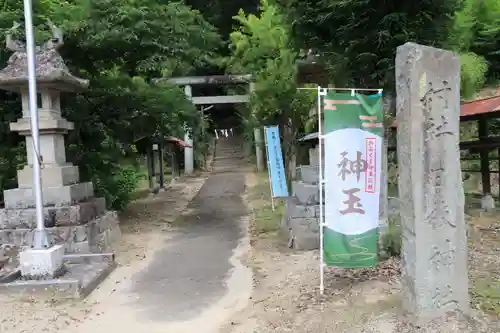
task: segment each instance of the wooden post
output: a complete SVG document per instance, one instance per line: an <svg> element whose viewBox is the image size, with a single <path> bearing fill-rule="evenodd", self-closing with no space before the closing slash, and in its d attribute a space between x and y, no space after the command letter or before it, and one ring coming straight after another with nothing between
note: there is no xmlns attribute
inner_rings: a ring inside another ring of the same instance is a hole
<svg viewBox="0 0 500 333"><path fill-rule="evenodd" d="M160 142L158 145L158 162L159 162L158 166L159 172L159 176L160 188L164 188L165 186L165 167L163 159L163 142Z"/></svg>
<svg viewBox="0 0 500 333"><path fill-rule="evenodd" d="M151 190L154 188L154 165L153 152L151 144L148 144L147 155L146 161L148 173L148 177L149 187Z"/></svg>
<svg viewBox="0 0 500 333"><path fill-rule="evenodd" d="M489 162L489 153L488 148L482 148L480 151L480 165L482 181L482 185L483 195L491 193L491 182ZM488 127L487 118L480 118L478 121L478 130L479 140L485 142L488 138Z"/></svg>
<svg viewBox="0 0 500 333"><path fill-rule="evenodd" d="M176 156L176 151L175 146L172 142L171 144L170 142L169 147L171 162L171 173L172 181L177 177L178 171L177 173L178 166Z"/></svg>
<svg viewBox="0 0 500 333"><path fill-rule="evenodd" d="M159 168L159 184L160 188L164 188L164 146L163 142L162 142L158 144L158 148Z"/></svg>

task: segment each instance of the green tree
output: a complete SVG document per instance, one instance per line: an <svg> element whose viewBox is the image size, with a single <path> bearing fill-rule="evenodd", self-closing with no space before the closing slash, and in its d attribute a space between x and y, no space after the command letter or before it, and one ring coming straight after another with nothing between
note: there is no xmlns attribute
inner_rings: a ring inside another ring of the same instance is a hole
<svg viewBox="0 0 500 333"><path fill-rule="evenodd" d="M465 0L455 14L454 19L454 24L449 37L448 42L449 47L461 53L462 69L462 93L466 98L472 97L477 90L482 87L484 83L491 84L495 84L498 80L498 73L500 69L500 3L495 0Z"/></svg>
<svg viewBox="0 0 500 333"><path fill-rule="evenodd" d="M200 11L205 18L218 29L224 40L228 39L231 32L232 32L234 23L233 16L237 15L240 9L249 14L257 14L259 10L259 0L249 0L241 2L230 0L187 0L186 3L196 9Z"/></svg>
<svg viewBox="0 0 500 333"><path fill-rule="evenodd" d="M290 30L278 8L264 0L261 2L260 15L246 14L242 11L234 18L240 25L230 36L230 43L231 55L227 62L229 71L236 73L249 73L253 75L255 88L251 97L250 108L248 113L244 115L244 122L249 129L266 125L280 125L283 138L283 144L286 164L290 173L296 153L295 141L309 118L310 111L314 106L314 90L310 93L298 90L297 79L297 67L298 53L292 42Z"/></svg>
<svg viewBox="0 0 500 333"><path fill-rule="evenodd" d="M48 17L65 31L65 44L61 52L68 66L75 75L90 79L90 89L82 93L63 96L64 116L75 123L75 129L67 138L68 160L80 166L82 180L93 180L97 188L98 195L105 195L110 205L120 210L130 199L129 195L137 183L137 173L128 166L124 166L123 161L135 157L134 140L139 137L157 134L182 136L184 123L196 129L203 125L196 108L185 97L181 88L169 85L156 85L150 81L155 77L188 74L208 64L218 56L213 51L215 46L221 44L221 40L214 27L205 21L199 12L192 10L181 1L164 3L158 0L39 0L35 7L35 21L40 38L47 38L47 29L42 25ZM17 117L20 109L19 96L3 93L3 121L0 131L1 138L7 138L8 150L23 157L22 147L16 135L8 132L8 123ZM22 19L22 3L6 1L0 14L0 32L5 32L13 23ZM14 170L25 160L21 157L5 164L0 160L0 180L2 186L11 186L5 178L12 179ZM4 65L9 53L1 46L0 51L0 60ZM202 141L207 139L200 134L194 139Z"/></svg>
<svg viewBox="0 0 500 333"><path fill-rule="evenodd" d="M394 87L394 63L396 47L410 41L433 46L440 46L446 40L453 15L459 2L459 0L414 1L344 0L325 1L311 0L275 0L293 27L293 35L298 44L315 51L321 56L321 61L328 65L332 74L332 82L339 85L369 88L381 87L390 89Z"/></svg>

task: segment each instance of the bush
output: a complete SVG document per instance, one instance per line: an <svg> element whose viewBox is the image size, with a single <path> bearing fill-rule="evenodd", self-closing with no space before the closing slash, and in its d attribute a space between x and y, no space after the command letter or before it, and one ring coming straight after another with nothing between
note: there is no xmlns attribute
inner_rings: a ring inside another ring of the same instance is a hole
<svg viewBox="0 0 500 333"><path fill-rule="evenodd" d="M137 189L142 177L142 175L139 169L133 166L122 166L116 165L111 175L109 174L99 174L94 176L93 180L97 193L105 197L108 207L119 211L124 209L128 203L132 200L134 191Z"/></svg>
<svg viewBox="0 0 500 333"><path fill-rule="evenodd" d="M400 223L393 219L389 219L388 224L388 228L386 233L382 234L382 239L381 246L383 251L387 255L391 257L396 256L400 256L401 252L402 240L402 235Z"/></svg>

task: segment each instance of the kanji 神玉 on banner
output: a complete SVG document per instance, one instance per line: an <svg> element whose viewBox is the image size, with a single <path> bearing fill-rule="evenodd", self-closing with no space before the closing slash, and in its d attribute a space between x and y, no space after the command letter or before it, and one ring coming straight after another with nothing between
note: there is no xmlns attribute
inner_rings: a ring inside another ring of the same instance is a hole
<svg viewBox="0 0 500 333"><path fill-rule="evenodd" d="M326 93L323 100L324 120L323 140L324 144L324 209L323 250L325 264L329 266L348 267L371 267L377 264L377 244L378 240L381 157L383 134L382 94L368 96L360 94L342 93Z"/></svg>

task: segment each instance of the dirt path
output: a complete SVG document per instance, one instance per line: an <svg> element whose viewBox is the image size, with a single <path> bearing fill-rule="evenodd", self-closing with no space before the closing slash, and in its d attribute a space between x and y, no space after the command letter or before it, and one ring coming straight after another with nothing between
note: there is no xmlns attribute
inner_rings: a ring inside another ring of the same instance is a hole
<svg viewBox="0 0 500 333"><path fill-rule="evenodd" d="M399 261L394 259L380 263L376 269L364 269L352 270L335 268L327 270L325 274L325 296L319 296L319 251L296 252L285 247L286 241L280 238L279 233L271 231L270 220L279 223L276 217L271 215L269 207L269 188L262 175L249 174L247 181L249 188L246 199L253 212L251 241L252 245L251 254L247 264L254 269L254 289L251 304L234 316L220 333L283 333L287 332L300 333L413 333L484 332L481 330L457 328L452 318L445 322L432 323L421 330L415 330L399 320L400 316L400 284ZM470 271L473 286L477 280L477 275L493 275L492 271L498 272L498 258L500 254L498 246L490 243L486 247L476 248L486 239L484 234L471 239L473 243L470 253ZM482 299L482 309L494 306ZM496 233L490 229L486 232L491 238ZM476 295L473 305L480 307ZM489 332L499 325L491 324ZM477 294L477 288L473 288L472 295ZM494 294L493 302L499 300ZM490 278L489 289L493 286ZM488 226L494 222L490 219Z"/></svg>
<svg viewBox="0 0 500 333"><path fill-rule="evenodd" d="M115 248L119 266L103 284L84 301L60 303L52 299L22 299L0 298L0 332L65 333L104 332L119 333L217 332L219 327L235 312L245 307L251 292L251 271L240 263L240 258L248 252L249 242L246 232L248 220L246 207L241 198L244 187L244 176L239 168L235 168L236 172L226 172L231 163L224 159L223 173L215 172L199 177L187 178L176 184L167 191L132 204L122 217L122 238Z"/></svg>

